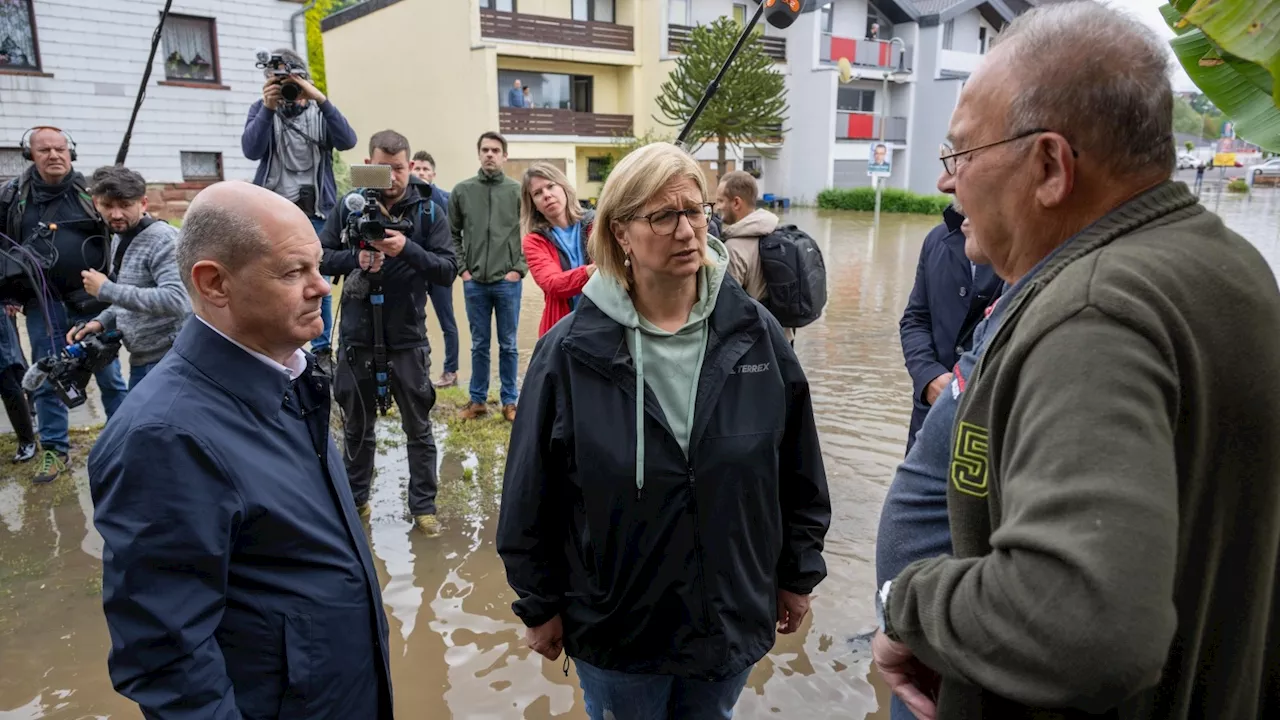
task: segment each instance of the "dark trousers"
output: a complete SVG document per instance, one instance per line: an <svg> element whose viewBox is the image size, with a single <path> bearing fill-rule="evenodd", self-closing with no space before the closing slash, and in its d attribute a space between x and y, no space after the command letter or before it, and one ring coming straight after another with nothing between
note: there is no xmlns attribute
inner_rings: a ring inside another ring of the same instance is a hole
<svg viewBox="0 0 1280 720"><path fill-rule="evenodd" d="M407 451L409 467L408 505L412 515L434 514L437 489L437 451L432 432L430 416L437 395L430 379L430 350L426 347L387 352L390 375L390 391L395 401L407 439ZM345 465L356 506L368 502L376 452L375 424L377 387L372 372L372 350L367 348L345 348L336 370L334 393L345 414Z"/></svg>
<svg viewBox="0 0 1280 720"><path fill-rule="evenodd" d="M459 349L458 329L453 307L451 285L439 285L431 284L428 289L430 300L437 318L444 339L445 349L444 372L456 373L458 369Z"/></svg>

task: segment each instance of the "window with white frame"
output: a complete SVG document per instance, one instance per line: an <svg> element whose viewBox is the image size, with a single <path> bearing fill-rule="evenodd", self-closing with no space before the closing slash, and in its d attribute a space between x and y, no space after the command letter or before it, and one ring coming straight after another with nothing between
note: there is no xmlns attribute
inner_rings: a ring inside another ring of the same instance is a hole
<svg viewBox="0 0 1280 720"><path fill-rule="evenodd" d="M495 10L505 12L516 12L516 0L480 0L480 8Z"/></svg>
<svg viewBox="0 0 1280 720"><path fill-rule="evenodd" d="M668 0L668 23L674 25L688 26L692 25L691 14L691 0Z"/></svg>
<svg viewBox="0 0 1280 720"><path fill-rule="evenodd" d="M942 42L942 49L947 50L953 50L954 34L954 20L949 20L943 25Z"/></svg>
<svg viewBox="0 0 1280 720"><path fill-rule="evenodd" d="M613 23L615 16L615 0L573 0L572 7L572 17L576 20Z"/></svg>

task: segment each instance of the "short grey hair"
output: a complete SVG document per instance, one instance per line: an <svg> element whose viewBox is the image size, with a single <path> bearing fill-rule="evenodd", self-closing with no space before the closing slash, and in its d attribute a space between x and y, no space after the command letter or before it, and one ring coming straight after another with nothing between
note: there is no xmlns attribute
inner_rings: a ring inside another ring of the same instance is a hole
<svg viewBox="0 0 1280 720"><path fill-rule="evenodd" d="M189 295L195 300L197 295L191 279L194 264L207 260L217 261L233 273L244 267L255 257L267 254L272 250L262 226L242 208L224 206L213 202L202 203L197 200L185 215L177 242L176 255L178 266Z"/></svg>
<svg viewBox="0 0 1280 720"><path fill-rule="evenodd" d="M1042 127L1063 134L1077 152L1087 153L1119 176L1147 175L1157 170L1172 173L1176 160L1172 126L1173 104L1168 48L1147 28L1125 13L1087 0L1039 6L1015 19L997 38L995 47L1004 49L1001 61L1010 65L1016 84L1008 120L1010 134Z"/></svg>

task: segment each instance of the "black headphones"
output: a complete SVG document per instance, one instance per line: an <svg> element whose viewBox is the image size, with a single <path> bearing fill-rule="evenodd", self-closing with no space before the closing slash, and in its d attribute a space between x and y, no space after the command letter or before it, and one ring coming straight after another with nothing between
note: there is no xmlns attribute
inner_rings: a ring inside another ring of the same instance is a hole
<svg viewBox="0 0 1280 720"><path fill-rule="evenodd" d="M59 132L67 141L69 147L71 163L77 161L76 143L70 134L66 131L54 126L36 126L27 130L22 136L20 142L23 159L27 161L33 161L33 156L30 144L30 138L36 132L42 130L51 130Z"/></svg>

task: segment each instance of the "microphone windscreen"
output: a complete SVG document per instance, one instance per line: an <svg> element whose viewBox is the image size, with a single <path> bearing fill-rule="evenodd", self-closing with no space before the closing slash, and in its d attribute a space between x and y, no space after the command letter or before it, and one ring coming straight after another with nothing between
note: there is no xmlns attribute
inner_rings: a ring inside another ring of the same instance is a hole
<svg viewBox="0 0 1280 720"><path fill-rule="evenodd" d="M363 196L357 193L352 193L346 197L344 202L348 211L352 213L362 213L368 203Z"/></svg>
<svg viewBox="0 0 1280 720"><path fill-rule="evenodd" d="M25 391L30 392L34 392L39 389L47 377L47 373L38 363L30 366L24 375L22 381L22 386Z"/></svg>

